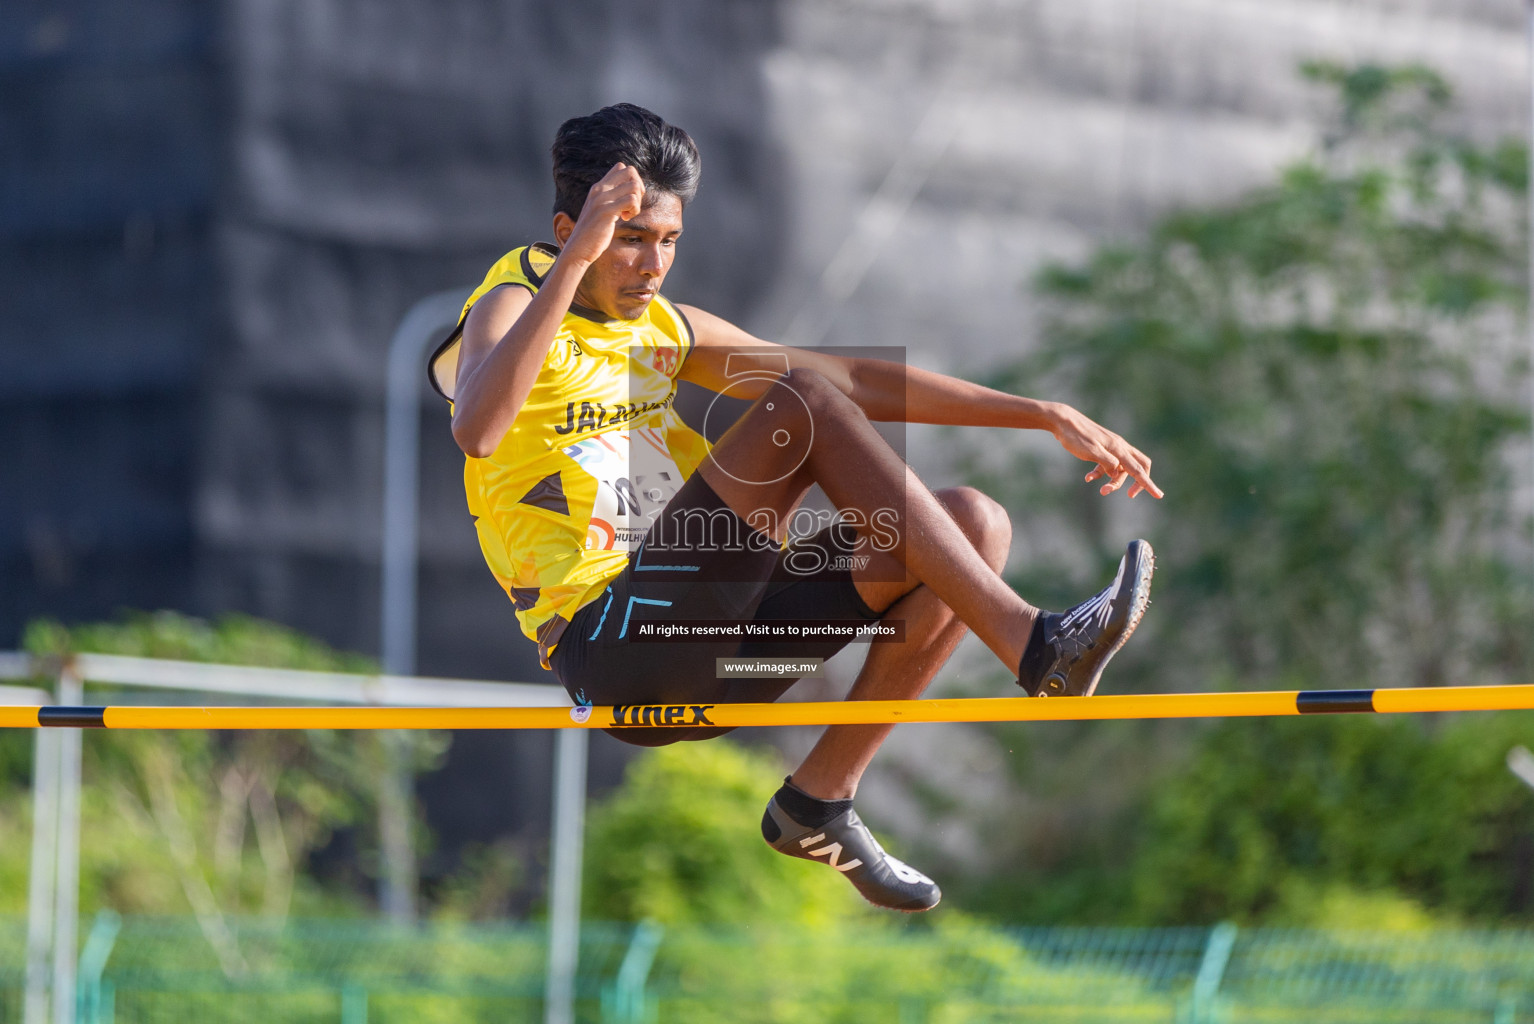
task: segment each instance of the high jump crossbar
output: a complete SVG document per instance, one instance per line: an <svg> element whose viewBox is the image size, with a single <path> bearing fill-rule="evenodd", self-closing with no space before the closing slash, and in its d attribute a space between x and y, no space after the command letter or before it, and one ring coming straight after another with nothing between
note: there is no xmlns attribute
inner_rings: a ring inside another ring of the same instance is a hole
<svg viewBox="0 0 1534 1024"><path fill-rule="evenodd" d="M1534 685L1517 685L1060 697L1043 700L1028 697L750 704L657 704L584 707L215 707L84 706L0 707L0 728L205 729L596 729L644 727L712 727L1250 717L1353 713L1415 713L1534 709Z"/></svg>

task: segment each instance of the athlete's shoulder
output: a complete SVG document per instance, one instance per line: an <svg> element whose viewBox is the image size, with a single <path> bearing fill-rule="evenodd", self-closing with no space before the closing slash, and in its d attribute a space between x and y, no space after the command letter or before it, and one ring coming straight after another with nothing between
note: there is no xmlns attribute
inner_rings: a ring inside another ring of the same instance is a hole
<svg viewBox="0 0 1534 1024"><path fill-rule="evenodd" d="M559 248L551 243L543 242L534 242L509 251L494 263L487 272L483 281L465 304L464 314L480 298L494 288L506 284L520 285L534 292L540 287L559 254Z"/></svg>
<svg viewBox="0 0 1534 1024"><path fill-rule="evenodd" d="M551 243L535 242L512 250L495 262L487 272L482 282L470 295L463 306L459 320L460 330L474 304L495 289L505 285L519 286L535 293L542 284L558 256L559 248Z"/></svg>
<svg viewBox="0 0 1534 1024"><path fill-rule="evenodd" d="M696 339L691 322L679 307L664 296L657 294L650 306L649 312L651 321L674 340L689 354L696 345Z"/></svg>
<svg viewBox="0 0 1534 1024"><path fill-rule="evenodd" d="M463 328L470 312L477 302L492 291L504 285L518 286L536 294L558 256L559 248L551 243L534 242L509 251L492 265L481 283L470 295L464 304L454 329L428 360L428 378L433 388L444 397L451 401Z"/></svg>

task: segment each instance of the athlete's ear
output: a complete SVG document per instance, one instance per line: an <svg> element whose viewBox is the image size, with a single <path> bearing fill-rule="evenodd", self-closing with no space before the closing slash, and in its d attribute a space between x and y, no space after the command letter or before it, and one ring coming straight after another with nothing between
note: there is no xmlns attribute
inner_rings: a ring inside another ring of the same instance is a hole
<svg viewBox="0 0 1534 1024"><path fill-rule="evenodd" d="M554 236L556 243L562 247L570 236L575 226L575 221L565 212L561 211L554 214L553 225Z"/></svg>

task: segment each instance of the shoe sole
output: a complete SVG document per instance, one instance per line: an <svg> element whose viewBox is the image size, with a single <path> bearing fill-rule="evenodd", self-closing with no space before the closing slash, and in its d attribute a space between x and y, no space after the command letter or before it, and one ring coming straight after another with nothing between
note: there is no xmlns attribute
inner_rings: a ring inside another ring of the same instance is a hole
<svg viewBox="0 0 1534 1024"><path fill-rule="evenodd" d="M924 906L912 906L890 907L875 903L864 896L865 901L871 905L880 909L891 910L898 913L909 914L917 914L926 912L936 907L941 901L941 897Z"/></svg>
<svg viewBox="0 0 1534 1024"><path fill-rule="evenodd" d="M1098 664L1088 686L1082 696L1093 696L1103 672L1110 660L1128 641L1139 625L1149 605L1150 586L1155 566L1154 552L1149 543L1143 540L1131 541L1125 553L1123 564L1124 576L1129 577L1127 585L1122 581L1119 590L1113 598L1116 607L1121 600L1127 600L1130 605L1126 619L1119 634Z"/></svg>
<svg viewBox="0 0 1534 1024"><path fill-rule="evenodd" d="M1069 676L1062 678L1053 674L1044 681L1036 696L1049 697L1050 679L1061 678L1061 696L1090 696L1094 694L1107 664L1132 636L1142 619L1149 604L1150 583L1154 572L1154 553L1149 543L1143 540L1135 540L1129 544L1120 565L1120 572L1116 579L1117 587L1110 601L1115 611L1129 604L1122 623L1108 648L1096 662L1092 674L1083 688L1071 693Z"/></svg>

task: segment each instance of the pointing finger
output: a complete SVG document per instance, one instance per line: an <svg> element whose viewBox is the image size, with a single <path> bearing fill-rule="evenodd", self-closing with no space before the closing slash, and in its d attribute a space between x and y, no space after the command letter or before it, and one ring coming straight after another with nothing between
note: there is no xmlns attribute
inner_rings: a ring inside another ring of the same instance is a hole
<svg viewBox="0 0 1534 1024"><path fill-rule="evenodd" d="M1155 483L1147 473L1136 474L1136 482L1137 488L1151 494L1155 498L1160 499L1164 497L1164 493ZM1131 497L1133 497L1135 492L1131 492Z"/></svg>

